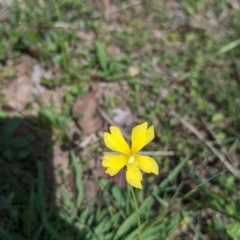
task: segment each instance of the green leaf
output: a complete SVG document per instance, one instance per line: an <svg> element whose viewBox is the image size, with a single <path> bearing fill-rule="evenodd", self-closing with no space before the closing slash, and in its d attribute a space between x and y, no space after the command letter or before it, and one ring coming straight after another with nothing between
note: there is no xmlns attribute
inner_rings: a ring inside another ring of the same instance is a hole
<svg viewBox="0 0 240 240"><path fill-rule="evenodd" d="M4 41L0 41L0 61L5 60L7 51L7 45Z"/></svg>
<svg viewBox="0 0 240 240"><path fill-rule="evenodd" d="M30 134L26 134L26 135L19 139L14 146L14 147L19 149L27 147L35 138L34 135Z"/></svg>
<svg viewBox="0 0 240 240"><path fill-rule="evenodd" d="M0 239L11 240L13 239L13 236L8 232L4 229L0 227Z"/></svg>
<svg viewBox="0 0 240 240"><path fill-rule="evenodd" d="M70 120L71 119L67 116L61 115L59 117L58 115L57 122L58 124L63 131L65 131L67 128L68 124Z"/></svg>
<svg viewBox="0 0 240 240"><path fill-rule="evenodd" d="M47 106L47 107L41 110L42 115L44 115L44 116L50 123L55 124L56 124L55 114L52 108L50 107L52 106Z"/></svg>
<svg viewBox="0 0 240 240"><path fill-rule="evenodd" d="M224 120L224 116L223 113L219 112L218 112L214 114L213 114L211 118L211 122L214 123L219 122Z"/></svg>
<svg viewBox="0 0 240 240"><path fill-rule="evenodd" d="M126 204L126 200L123 194L122 190L119 186L115 185L114 185L111 190L111 192L116 201L121 207L125 207Z"/></svg>
<svg viewBox="0 0 240 240"><path fill-rule="evenodd" d="M75 95L75 96L79 96L79 95L83 94L83 90L84 92L83 87L82 85L74 85L73 87L72 85L71 92L71 93Z"/></svg>
<svg viewBox="0 0 240 240"><path fill-rule="evenodd" d="M7 159L8 160L12 160L12 159L14 156L14 154L12 150L5 150L3 153L3 157Z"/></svg>
<svg viewBox="0 0 240 240"><path fill-rule="evenodd" d="M97 59L101 68L104 72L105 73L107 73L107 59L106 48L104 44L104 43L97 41L96 40L96 45Z"/></svg>
<svg viewBox="0 0 240 240"><path fill-rule="evenodd" d="M76 158L76 157L73 151L70 152L70 153L72 161L73 161L73 163L75 174L75 179L77 190L77 202L76 204L78 208L80 208L83 200L83 187L81 174L81 170Z"/></svg>
<svg viewBox="0 0 240 240"><path fill-rule="evenodd" d="M232 238L236 237L240 237L240 222L233 222L235 223L231 223L225 226L227 232L229 236L234 237Z"/></svg>
<svg viewBox="0 0 240 240"><path fill-rule="evenodd" d="M31 153L29 150L23 150L19 151L17 155L19 159L24 159L28 157Z"/></svg>
<svg viewBox="0 0 240 240"><path fill-rule="evenodd" d="M107 78L108 76L107 72L100 70L101 71L97 71L96 75L101 78Z"/></svg>
<svg viewBox="0 0 240 240"><path fill-rule="evenodd" d="M23 223L23 229L24 233L28 236L30 236L31 232L33 231L33 227L36 225L37 221L37 215L36 215L34 210L32 209L27 209L22 213Z"/></svg>
<svg viewBox="0 0 240 240"><path fill-rule="evenodd" d="M7 118L8 117L8 113L5 111L0 109L0 118Z"/></svg>
<svg viewBox="0 0 240 240"><path fill-rule="evenodd" d="M65 220L69 223L71 223L72 219L74 216L75 215L74 210L74 206L72 201L66 188L62 186L60 190L63 202L63 209L64 207L66 214L67 212L67 217L66 215ZM64 215L65 217L65 214Z"/></svg>
<svg viewBox="0 0 240 240"><path fill-rule="evenodd" d="M42 232L44 229L44 225L42 224L40 225L39 226L39 227L35 234L33 238L33 240L37 240L40 239L40 236Z"/></svg>
<svg viewBox="0 0 240 240"><path fill-rule="evenodd" d="M118 72L119 68L118 66L118 62L115 60L114 60L110 62L109 69L109 75L112 75Z"/></svg>
<svg viewBox="0 0 240 240"><path fill-rule="evenodd" d="M30 234L35 227L38 226L38 222L37 215L34 208L35 199L34 184L35 183L31 182L31 188L29 200L29 205L26 214L26 221L24 221L24 224L25 230L24 230L29 237L30 235Z"/></svg>
<svg viewBox="0 0 240 240"><path fill-rule="evenodd" d="M5 135L9 135L8 136L13 134L18 128L20 126L21 122L19 118L11 118L9 122L8 123L6 128L4 128L3 134Z"/></svg>
<svg viewBox="0 0 240 240"><path fill-rule="evenodd" d="M50 89L54 89L56 85L54 79L50 79L45 77L41 77L41 83L46 86L46 87Z"/></svg>

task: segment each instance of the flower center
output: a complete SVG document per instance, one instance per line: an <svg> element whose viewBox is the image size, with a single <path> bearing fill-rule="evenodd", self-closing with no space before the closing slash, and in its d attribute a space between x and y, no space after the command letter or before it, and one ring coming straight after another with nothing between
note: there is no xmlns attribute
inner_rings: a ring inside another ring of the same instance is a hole
<svg viewBox="0 0 240 240"><path fill-rule="evenodd" d="M128 163L129 164L131 164L135 162L135 157L133 155L129 158Z"/></svg>

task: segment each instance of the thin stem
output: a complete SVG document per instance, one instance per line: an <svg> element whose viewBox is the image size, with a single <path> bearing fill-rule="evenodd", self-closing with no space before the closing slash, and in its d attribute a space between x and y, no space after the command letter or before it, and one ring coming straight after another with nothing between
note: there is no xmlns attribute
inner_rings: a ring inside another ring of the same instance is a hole
<svg viewBox="0 0 240 240"><path fill-rule="evenodd" d="M137 217L138 225L138 240L140 240L141 234L141 225L138 209L138 205L137 203L135 194L132 185L131 188L132 196L134 200L135 209Z"/></svg>

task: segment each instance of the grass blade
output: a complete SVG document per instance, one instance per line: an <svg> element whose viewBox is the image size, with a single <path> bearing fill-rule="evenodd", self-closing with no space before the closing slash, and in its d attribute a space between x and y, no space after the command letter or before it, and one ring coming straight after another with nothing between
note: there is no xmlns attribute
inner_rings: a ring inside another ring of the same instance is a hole
<svg viewBox="0 0 240 240"><path fill-rule="evenodd" d="M81 207L83 199L83 187L81 175L81 171L75 155L73 151L70 152L70 153L73 164L74 169L75 173L75 177L77 192L77 198L76 203L78 210Z"/></svg>
<svg viewBox="0 0 240 240"><path fill-rule="evenodd" d="M97 58L99 62L100 67L101 67L105 74L107 73L107 57L105 45L102 42L96 41L96 48L97 54Z"/></svg>

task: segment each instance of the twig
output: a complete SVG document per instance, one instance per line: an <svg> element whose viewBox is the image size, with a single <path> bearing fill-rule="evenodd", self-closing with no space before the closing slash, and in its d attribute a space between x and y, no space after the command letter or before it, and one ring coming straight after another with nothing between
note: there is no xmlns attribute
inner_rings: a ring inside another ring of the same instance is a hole
<svg viewBox="0 0 240 240"><path fill-rule="evenodd" d="M142 3L144 1L137 1L133 2L132 4L130 4L118 9L118 10L113 11L106 14L108 16L116 13L127 9L133 7Z"/></svg>
<svg viewBox="0 0 240 240"><path fill-rule="evenodd" d="M158 156L174 156L175 154L175 152L171 151L140 151L139 154L143 155ZM118 155L118 153L112 152L104 152L104 154L109 154Z"/></svg>
<svg viewBox="0 0 240 240"><path fill-rule="evenodd" d="M124 6L121 8L120 8L117 10L105 13L105 17L107 17L118 12L123 11L129 8L133 7L142 3L144 1L142 0L140 1L136 1L128 5ZM95 19L100 17L102 15L98 14L94 14L96 15L93 17Z"/></svg>
<svg viewBox="0 0 240 240"><path fill-rule="evenodd" d="M80 26L76 25L78 24L71 23L71 24L64 22L62 22L58 21L60 22L55 22L53 25L54 28L70 29L72 29L76 30L81 29Z"/></svg>
<svg viewBox="0 0 240 240"><path fill-rule="evenodd" d="M88 136L86 136L84 140L77 145L79 146L77 146L69 151L70 150L65 151L64 154L64 155L68 155L70 151L77 151L77 150L85 148L85 147L91 143L97 142L98 140L97 136L94 133Z"/></svg>
<svg viewBox="0 0 240 240"><path fill-rule="evenodd" d="M222 147L221 142L217 138L213 130L208 126L206 122L202 119L202 121L204 125L211 135L215 140L215 141L221 148L223 152L228 159L230 162L231 160L226 150ZM213 142L212 140L211 142Z"/></svg>
<svg viewBox="0 0 240 240"><path fill-rule="evenodd" d="M173 151L141 151L138 153L143 155L158 156L174 156L175 154L175 152Z"/></svg>
<svg viewBox="0 0 240 240"><path fill-rule="evenodd" d="M210 141L204 139L203 135L191 124L189 123L181 117L176 113L173 111L170 113L175 117L187 128L201 140L205 143L208 147L220 160L227 168L233 175L239 179L240 179L240 175L238 171L234 169L236 168L230 164L227 160L224 155L219 152Z"/></svg>

